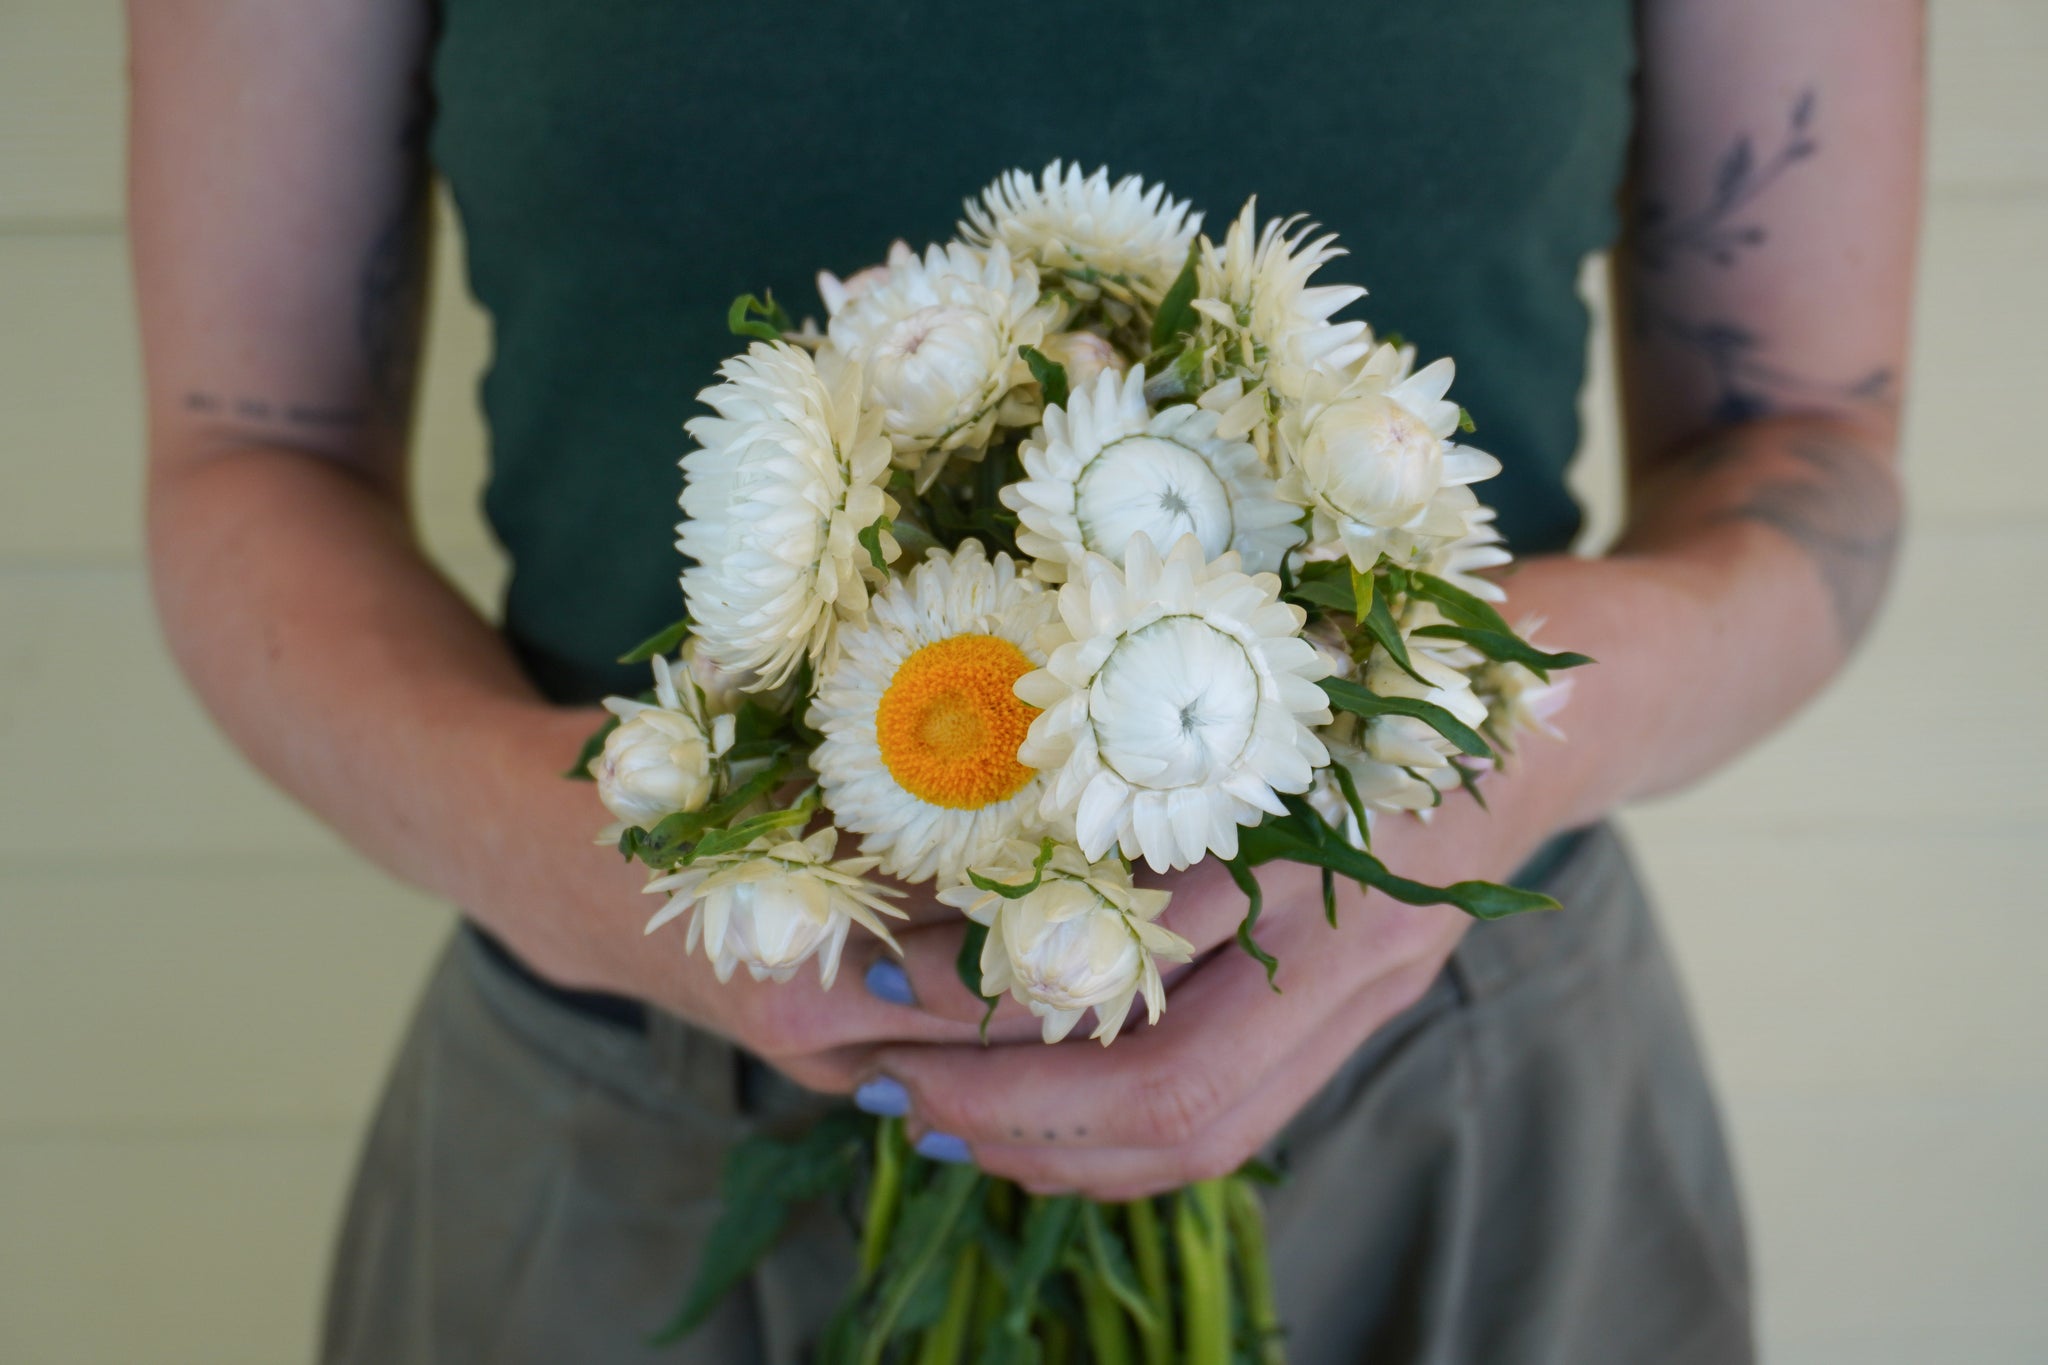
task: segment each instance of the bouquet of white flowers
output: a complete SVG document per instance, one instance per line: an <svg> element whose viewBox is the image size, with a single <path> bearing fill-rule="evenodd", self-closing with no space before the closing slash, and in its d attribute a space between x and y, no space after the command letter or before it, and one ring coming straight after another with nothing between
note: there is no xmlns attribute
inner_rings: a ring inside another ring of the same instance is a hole
<svg viewBox="0 0 2048 1365"><path fill-rule="evenodd" d="M1509 560L1474 486L1501 466L1456 438L1472 424L1447 395L1454 367L1334 315L1365 291L1309 281L1339 250L1299 218L1258 223L1249 203L1217 243L1163 188L1053 164L1040 176L1010 172L970 203L957 240L818 284L829 320L798 326L771 297L734 303L732 330L755 339L700 397L714 413L690 420L680 530L685 618L626 657L652 661L656 686L643 700L618 699L582 761L616 823L602 837L652 870L647 890L667 897L649 931L680 920L717 969L784 981L812 957L829 987L854 926L886 942L903 884L923 886L966 918L961 977L982 997L1015 996L1058 1043L1090 1013L1106 1046L1141 1008L1155 1022L1169 1001L1162 971L1192 951L1163 917L1171 896L1133 878L1221 859L1249 899L1238 942L1274 973L1256 938L1259 864L1280 858L1316 865L1334 918L1334 878L1489 918L1553 904L1543 896L1477 880L1438 888L1396 876L1369 851L1374 820L1429 809L1479 778L1560 700L1550 673L1586 660L1534 649L1496 610L1504 592L1479 572ZM674 1332L688 1331L764 1249L790 1203L845 1185L863 1190L864 1272L821 1353L825 1361L1078 1359L1213 1362L1281 1359L1251 1172L1123 1207L1047 1198L911 1153L897 1124L845 1115L793 1140L741 1146L728 1175L728 1209Z"/></svg>

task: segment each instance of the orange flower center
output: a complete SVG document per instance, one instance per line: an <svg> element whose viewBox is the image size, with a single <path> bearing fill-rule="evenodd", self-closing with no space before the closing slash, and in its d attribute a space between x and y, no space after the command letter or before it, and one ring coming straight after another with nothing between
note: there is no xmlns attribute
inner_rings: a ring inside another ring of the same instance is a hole
<svg viewBox="0 0 2048 1365"><path fill-rule="evenodd" d="M1013 643L987 634L968 634L948 638L917 649L902 661L879 703L876 720L878 746L885 765L899 786L927 803L947 808L973 810L1009 799L1023 787L1035 771L1017 761L1016 753L1037 711L1014 696L1014 683L1034 666Z"/></svg>

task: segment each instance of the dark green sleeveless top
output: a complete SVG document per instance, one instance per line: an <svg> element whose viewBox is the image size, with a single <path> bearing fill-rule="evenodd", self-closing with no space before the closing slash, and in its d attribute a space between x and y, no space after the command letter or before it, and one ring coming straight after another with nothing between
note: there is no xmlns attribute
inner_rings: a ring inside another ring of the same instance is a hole
<svg viewBox="0 0 2048 1365"><path fill-rule="evenodd" d="M820 267L844 274L879 260L896 236L919 246L951 236L963 200L1011 166L1037 170L1056 157L1157 180L1204 211L1217 234L1254 191L1265 214L1305 212L1339 233L1352 252L1323 275L1367 285L1366 318L1460 364L1454 396L1476 416L1476 444L1502 458L1506 472L1481 488L1518 553L1564 547L1579 523L1562 474L1575 445L1587 319L1574 287L1582 257L1608 243L1632 111L1631 0L1367 0L1141 6L1054 0L1018 7L925 1L441 0L433 148L464 220L472 289L495 322L495 356L481 390L493 448L486 512L513 561L505 628L542 690L565 702L644 687L643 671L611 660L681 611L673 537L684 421L721 360L742 347L723 324L732 297L762 288L823 319L812 281Z"/></svg>

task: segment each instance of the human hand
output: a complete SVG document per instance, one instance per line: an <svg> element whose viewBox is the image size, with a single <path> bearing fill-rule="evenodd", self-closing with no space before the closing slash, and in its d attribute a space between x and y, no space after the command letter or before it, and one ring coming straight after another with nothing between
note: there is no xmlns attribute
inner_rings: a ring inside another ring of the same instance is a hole
<svg viewBox="0 0 2048 1365"><path fill-rule="evenodd" d="M916 1132L952 1134L981 1168L1041 1192L1072 1191L1106 1202L1130 1199L1228 1173L1269 1141L1369 1036L1426 992L1471 921L1449 906L1412 907L1339 883L1337 928L1325 923L1317 870L1281 862L1259 869L1266 904L1256 937L1281 963L1274 994L1260 965L1230 944L1246 904L1223 868L1211 862L1176 876L1165 921L1195 944L1198 961L1169 983L1169 1007L1158 1026L1129 1028L1111 1048L1077 1040L1051 1047L1028 1041L990 1047L889 1045L873 1053L874 1073L900 1085ZM1406 876L1443 881L1507 874L1541 839L1462 801L1447 805L1428 826L1406 818L1383 820L1374 840L1378 854ZM956 984L947 989L960 929L936 925L904 935L906 967L923 1011L962 1021L981 1007Z"/></svg>

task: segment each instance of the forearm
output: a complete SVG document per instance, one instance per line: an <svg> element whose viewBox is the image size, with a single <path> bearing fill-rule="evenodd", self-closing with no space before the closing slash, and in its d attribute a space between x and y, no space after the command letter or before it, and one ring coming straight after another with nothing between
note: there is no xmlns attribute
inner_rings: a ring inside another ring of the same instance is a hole
<svg viewBox="0 0 2048 1365"><path fill-rule="evenodd" d="M1544 617L1542 644L1591 654L1599 663L1572 672L1572 698L1559 720L1569 743L1532 735L1522 746L1493 806L1518 815L1534 836L1589 822L1622 803L1682 787L1721 766L1780 724L1833 677L1863 632L1882 597L1899 528L1899 495L1890 464L1889 429L1810 418L1791 418L1728 428L1664 463L1660 476L1638 490L1632 518L1614 552L1599 560L1554 556L1527 561L1507 579L1510 620Z"/></svg>
<svg viewBox="0 0 2048 1365"><path fill-rule="evenodd" d="M522 679L502 640L424 560L393 497L338 462L289 450L250 447L161 462L149 498L151 555L163 628L182 667L228 736L272 779L385 869L458 905L557 976L589 976L592 944L632 935L592 932L591 913L637 914L636 879L618 860L598 857L587 841L599 813L587 790L558 778L593 715L550 708Z"/></svg>

